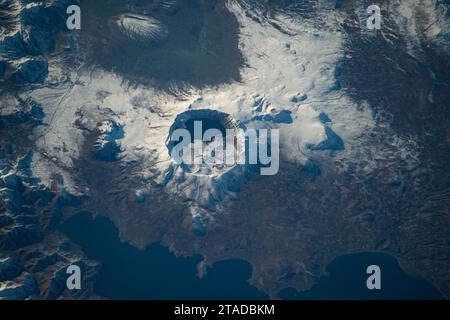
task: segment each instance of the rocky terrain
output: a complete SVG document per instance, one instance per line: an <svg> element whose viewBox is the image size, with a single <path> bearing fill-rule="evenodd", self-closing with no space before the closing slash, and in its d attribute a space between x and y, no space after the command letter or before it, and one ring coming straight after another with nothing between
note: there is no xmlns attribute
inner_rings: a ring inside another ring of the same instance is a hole
<svg viewBox="0 0 450 320"><path fill-rule="evenodd" d="M46 1L0 0L0 299L99 299L92 288L101 266L58 230L63 221L82 210L108 217L117 227L122 240L142 249L157 241L179 256L203 255L202 267L225 259L242 258L253 266L251 283L274 299L283 288L309 289L325 272L325 268L335 257L354 252L374 251L392 254L408 274L425 279L447 298L450 294L450 157L450 13L448 1L382 1L383 28L378 31L365 29L367 1L148 1ZM216 120L219 113L249 128L275 128L280 130L280 172L274 176L261 176L247 165L201 174L172 163L166 137L188 119ZM66 268L75 263L84 271L82 291L66 290ZM83 15L82 30L70 31L65 27L67 5L79 4Z"/></svg>

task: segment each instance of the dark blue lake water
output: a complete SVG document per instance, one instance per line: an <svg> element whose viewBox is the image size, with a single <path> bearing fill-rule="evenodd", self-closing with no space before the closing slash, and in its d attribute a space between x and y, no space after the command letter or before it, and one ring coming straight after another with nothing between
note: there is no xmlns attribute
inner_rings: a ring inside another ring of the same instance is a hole
<svg viewBox="0 0 450 320"><path fill-rule="evenodd" d="M294 289L286 289L280 292L280 297L284 299L362 299L366 300L371 299L443 299L440 293L432 286L424 280L411 277L401 270L397 261L393 257L380 253L366 252L341 256L332 261L327 267L328 275L321 277L320 281L308 291L304 292L299 292ZM369 290L366 285L367 278L370 276L366 272L367 267L371 265L379 265L381 273L381 290Z"/></svg>
<svg viewBox="0 0 450 320"><path fill-rule="evenodd" d="M268 299L267 295L259 291L247 282L251 275L252 269L250 264L242 260L227 260L216 263L201 280L197 275L197 265L203 258L199 255L179 259L166 248L158 244L153 244L143 251L120 241L115 225L105 217L92 218L89 213L80 213L67 220L61 227L61 231L81 247L87 256L102 263L101 269L95 283L94 290L99 295L113 299ZM309 291L300 293L293 289L286 289L279 293L283 299L438 299L443 297L425 281L408 276L400 269L395 259L387 255L379 253L362 253L338 257L328 267L329 276L325 276ZM366 285L366 267L372 264L380 265L382 275L381 280L382 290L367 290Z"/></svg>
<svg viewBox="0 0 450 320"><path fill-rule="evenodd" d="M242 260L227 260L216 263L201 280L197 275L197 264L203 259L199 254L188 258L178 258L166 248L158 244L153 244L143 251L120 241L116 227L110 220L104 217L98 217L94 219L87 213L79 213L63 224L60 230L81 247L87 256L102 263L102 267L95 283L94 289L97 294L113 299L268 299L267 295L248 284L247 280L250 278L252 270L250 264Z"/></svg>

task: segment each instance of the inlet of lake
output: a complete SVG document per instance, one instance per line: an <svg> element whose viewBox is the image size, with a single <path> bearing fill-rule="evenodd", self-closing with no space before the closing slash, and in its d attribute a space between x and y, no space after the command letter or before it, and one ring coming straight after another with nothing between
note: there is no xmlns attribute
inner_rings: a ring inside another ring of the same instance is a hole
<svg viewBox="0 0 450 320"><path fill-rule="evenodd" d="M246 299L252 300L269 299L268 295L252 286L248 281L252 272L251 264L243 260L226 260L215 263L201 279L197 275L197 266L203 257L199 255L188 257L177 257L165 247L154 243L144 250L140 250L120 240L117 228L108 218L100 216L93 219L91 214L83 211L69 218L59 230L80 247L87 257L101 263L101 267L95 279L94 290L97 295L112 299ZM442 295L427 282L410 276L401 270L396 260L388 254L365 252L341 256L332 261L327 267L327 275L321 277L317 283L308 291L298 292L294 289L284 289L278 295L283 299L443 299ZM367 276L366 267L374 264L381 267L381 290L368 290L366 284Z"/></svg>

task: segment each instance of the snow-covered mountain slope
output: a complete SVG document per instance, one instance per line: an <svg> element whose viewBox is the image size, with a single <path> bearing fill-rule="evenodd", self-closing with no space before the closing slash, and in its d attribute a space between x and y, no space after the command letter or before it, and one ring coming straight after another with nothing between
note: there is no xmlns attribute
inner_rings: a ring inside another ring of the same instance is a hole
<svg viewBox="0 0 450 320"><path fill-rule="evenodd" d="M143 161L141 176L143 181L151 181L163 186L169 192L191 200L192 215L208 216L221 209L221 202L234 197L233 192L222 179L235 179L242 174L240 170L222 177L200 176L187 172L173 163L169 156L166 145L168 131L177 115L187 110L208 109L221 111L242 122L249 128L280 128L281 157L304 165L311 158L333 149L343 149L333 152L339 159L352 158L352 150L364 147L364 135L368 135L375 124L369 107L361 108L346 97L339 84L339 61L342 57L343 35L339 27L340 18L330 10L325 20L327 28L316 28L311 21L304 21L280 14L270 20L256 21L247 15L248 8L231 2L227 5L238 19L240 26L240 48L245 57L247 66L241 70L242 81L203 89L191 88L179 96L140 85L130 86L118 76L101 70L91 71L80 69L77 79L55 88L44 87L33 91L30 96L42 105L46 116L43 121L47 125L35 128L36 144L40 150L56 158L63 168L71 168L73 159L78 157L84 141L82 128L95 129L97 122L108 120L119 124L123 130L123 137L116 141L121 147L120 161ZM292 123L278 123L268 116L289 111ZM151 184L134 191L142 196L152 188ZM337 136L339 147L332 143L323 143ZM324 116L331 121L322 121Z"/></svg>
<svg viewBox="0 0 450 320"><path fill-rule="evenodd" d="M147 44L157 43L163 41L168 35L168 31L166 26L157 20L150 17L140 15L136 14L124 14L120 16L113 19L117 28L121 32L127 36L131 39L142 43Z"/></svg>
<svg viewBox="0 0 450 320"><path fill-rule="evenodd" d="M1 229L6 231L1 243L9 250L25 248L40 253L26 268L9 257L0 256L0 275L9 282L0 288L0 295L22 298L38 296L37 287L30 270L50 269L53 288L60 288L63 268L73 262L91 263L80 253L63 245L64 239L47 239L47 230L58 224L64 206L89 198L91 190L77 166L85 158L124 169L138 163L139 170L122 171L120 190L113 190L130 201L149 204L149 196L156 190L165 192L188 208L195 233L204 235L209 223L220 222L229 204L238 200L240 185L254 178L253 168L240 164L224 170L189 170L175 163L169 156L168 137L180 116L188 114L209 118L214 113L220 113L248 128L280 129L280 152L283 162L303 174L318 176L324 171L336 176L350 176L369 202L373 196L366 189L365 179L375 171L386 170L386 184L398 186L403 195L402 174L422 166L415 135L404 135L392 129L384 114L379 114L366 96L355 100L350 87L342 85L341 61L351 61L356 51L349 38L351 31L367 41L378 36L394 47L405 42L410 57L426 64L424 48L430 45L448 49L448 12L443 1L389 1L381 6L386 25L378 34L364 28L368 2L356 1L344 5L339 1L315 1L307 2L285 1L285 5L272 7L273 1L226 1L225 5L238 24L239 49L244 59L239 78L213 85L195 86L174 80L170 90L163 90L152 76L146 82L130 81L120 73L90 64L79 45L77 32L68 32L65 27L67 1L0 1L2 32L0 36L0 129L18 141L18 146L4 145L0 151L1 165L0 193L2 201ZM112 36L91 40L104 44L114 38L114 45L133 46L130 54L143 43L146 50L160 49L173 35L173 19L167 23L154 17L159 7L163 7L161 16L175 14L179 8L174 1L157 1L151 10L140 10L139 6L127 6L126 12L113 12L105 20L109 23L105 29ZM211 61L221 61L208 45L199 41L200 45L189 50L167 50L179 61L188 61L198 51L204 50ZM277 256L278 267L265 266L257 270L261 285L268 280L266 270L275 271L289 258ZM191 31L200 39L207 39L206 31L194 25ZM363 75L353 82L367 87L379 85L365 82ZM301 228L292 232L296 236L313 228L299 224ZM16 131L7 127L26 123L27 130ZM172 74L185 73L193 77L198 75L176 65L181 71ZM44 294L55 298L61 293L57 290ZM37 211L32 211L36 203L46 203ZM424 100L433 103L432 90ZM110 60L112 64L125 58L119 56ZM359 213L360 203L349 208ZM129 225L144 222L140 216ZM343 208L342 215L356 214ZM400 74L409 74L397 64ZM344 181L343 193L350 194ZM142 62L133 67L145 68ZM344 30L357 26L357 31ZM135 205L127 202L127 210ZM230 53L225 46L223 55ZM14 160L15 151L21 156ZM364 212L370 218L375 214Z"/></svg>
<svg viewBox="0 0 450 320"><path fill-rule="evenodd" d="M342 88L339 80L340 62L344 57L345 35L341 26L345 17L325 4L315 9L321 10L320 19L305 19L282 10L266 15L253 3L229 1L227 5L240 24L239 47L245 58L246 66L240 70L242 81L198 89L193 87L183 88L178 95L142 85L130 85L118 75L99 69L93 71L85 66L75 70L67 78L67 64L57 57L42 61L33 59L22 62L10 79L18 83L47 81L45 85L34 90L28 95L41 106L45 115L42 125L33 130L37 148L45 157L34 156L33 168L44 168L43 159L53 159L68 184L72 180L73 159L79 158L84 141L83 129L96 130L98 122L110 121L120 126L124 136L114 140L113 148L123 162L139 160L143 162L142 181L150 181L181 197L192 200L193 215L208 215L207 210L220 211L220 202L234 197L219 177L200 176L184 171L170 159L166 144L169 129L177 115L188 110L209 109L225 112L250 128L280 128L281 155L284 159L304 165L311 159L320 157L330 149L335 159L341 162L337 170L346 170L346 159L355 159L357 154L372 152L365 140L376 124L370 106L353 102ZM168 29L150 16L134 15L130 13L117 17L115 21L122 32L137 41L158 42L168 36ZM418 15L419 6L391 2L389 8L399 12L398 25L414 39L419 23L410 20ZM440 11L429 5L419 9L427 13L433 29L432 39L441 34L445 37L447 19L442 19ZM64 4L60 2L55 9L31 5L11 13L10 21L22 21L29 10L56 10ZM3 46L12 37L22 36L27 28L21 23L12 24L9 33L3 36ZM134 191L141 197L153 187L149 185ZM288 123L273 120L282 113L289 115ZM404 145L398 145L399 153L412 152L411 148L404 150ZM367 161L360 169L370 171L371 163ZM80 185L68 185L69 190L83 189ZM49 183L42 170L35 170ZM96 146L111 146L111 143L101 143ZM221 193L212 197L221 201L211 201L211 195ZM27 76L27 69L31 70L32 77ZM63 80L56 85L51 82ZM236 175L243 175L238 169Z"/></svg>

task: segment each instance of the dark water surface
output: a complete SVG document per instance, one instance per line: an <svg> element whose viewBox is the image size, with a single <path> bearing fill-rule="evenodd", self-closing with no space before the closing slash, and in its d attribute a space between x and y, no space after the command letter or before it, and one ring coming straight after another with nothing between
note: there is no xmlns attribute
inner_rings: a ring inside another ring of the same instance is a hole
<svg viewBox="0 0 450 320"><path fill-rule="evenodd" d="M87 256L102 263L102 267L96 280L94 289L97 294L114 299L268 299L267 295L259 291L247 282L252 272L251 265L244 260L227 260L216 263L201 280L197 275L197 265L203 258L199 255L179 259L166 248L158 244L153 244L142 251L126 243L120 242L116 226L107 217L97 217L93 219L91 214L84 212L77 214L66 221L60 230L81 247ZM323 276L311 290L304 292L298 292L294 289L286 289L279 292L282 299L442 299L441 295L429 284L423 280L411 277L402 271L394 257L381 253L361 253L337 257L327 268L329 275ZM381 290L368 290L366 286L367 275L366 270L368 265L378 265L381 269Z"/></svg>
<svg viewBox="0 0 450 320"><path fill-rule="evenodd" d="M329 264L327 268L329 275L323 276L315 286L311 290L304 292L298 292L297 290L289 288L280 292L280 297L284 299L391 299L443 299L440 293L424 280L411 277L401 270L396 260L392 257L383 253L363 252L365 253L352 254L338 257ZM367 267L371 265L379 265L381 273L381 290L369 290L366 285L367 278L370 276L366 272Z"/></svg>
<svg viewBox="0 0 450 320"><path fill-rule="evenodd" d="M87 256L102 263L102 267L96 281L94 289L96 293L102 296L114 299L265 299L269 297L247 283L252 271L250 264L242 260L227 260L216 263L201 280L197 275L197 264L203 259L199 254L188 258L178 258L166 248L158 244L153 244L142 251L130 245L120 241L116 227L107 217L98 217L93 219L89 213L78 213L63 224L60 230L81 247Z"/></svg>

